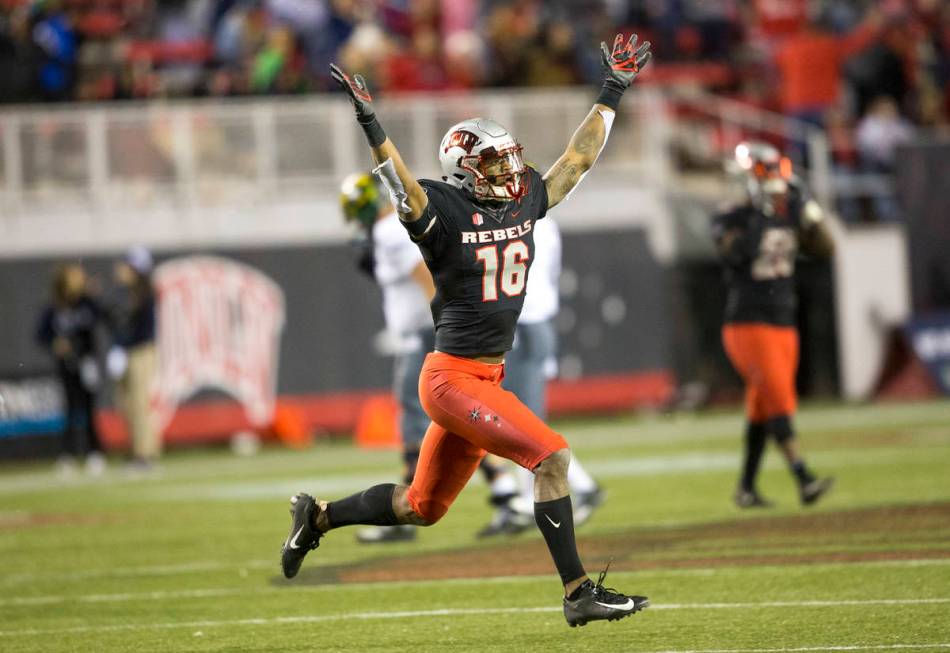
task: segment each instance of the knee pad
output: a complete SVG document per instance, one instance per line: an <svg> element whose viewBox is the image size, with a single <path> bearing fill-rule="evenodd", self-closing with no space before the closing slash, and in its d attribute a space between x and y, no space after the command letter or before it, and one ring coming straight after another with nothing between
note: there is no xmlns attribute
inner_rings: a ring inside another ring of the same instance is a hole
<svg viewBox="0 0 950 653"><path fill-rule="evenodd" d="M767 429L777 443L781 444L789 440L795 436L790 417L786 415L771 418L767 422Z"/></svg>

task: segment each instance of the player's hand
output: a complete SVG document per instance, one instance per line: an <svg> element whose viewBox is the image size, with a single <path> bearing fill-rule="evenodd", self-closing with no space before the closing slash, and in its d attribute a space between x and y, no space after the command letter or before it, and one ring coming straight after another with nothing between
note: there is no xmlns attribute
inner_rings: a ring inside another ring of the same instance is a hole
<svg viewBox="0 0 950 653"><path fill-rule="evenodd" d="M344 90L353 105L356 112L358 121L362 123L371 123L375 116L375 112L367 84L361 75L357 74L351 77L335 64L330 63L331 76Z"/></svg>
<svg viewBox="0 0 950 653"><path fill-rule="evenodd" d="M623 34L616 34L612 52L604 42L601 43L602 62L605 69L606 82L617 85L621 91L630 86L642 69L651 60L650 42L646 41L637 48L637 34L632 34L630 38L625 44Z"/></svg>

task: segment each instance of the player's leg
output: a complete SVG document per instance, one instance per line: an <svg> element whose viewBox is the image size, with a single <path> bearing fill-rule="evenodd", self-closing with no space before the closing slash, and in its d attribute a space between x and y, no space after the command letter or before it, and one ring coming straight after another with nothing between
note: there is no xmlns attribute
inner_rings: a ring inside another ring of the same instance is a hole
<svg viewBox="0 0 950 653"><path fill-rule="evenodd" d="M437 353L429 358L420 381L420 395L427 412L438 423L477 447L507 458L535 472L535 521L543 535L565 590L565 616L573 626L597 619L617 619L634 613L649 604L645 597L630 597L607 590L600 581L595 585L587 576L577 553L573 524L573 514L567 477L570 455L566 442L511 393L500 388L501 368Z"/></svg>
<svg viewBox="0 0 950 653"><path fill-rule="evenodd" d="M123 408L132 436L135 463L145 469L156 463L160 455L160 438L155 431L149 406L151 378L154 372L154 347L150 345L143 345L129 350L128 367L122 381L124 398Z"/></svg>
<svg viewBox="0 0 950 653"><path fill-rule="evenodd" d="M831 488L834 482L834 478L818 478L807 465L800 451L793 424L793 416L797 408L797 395L795 383L798 361L799 343L797 331L793 328L769 327L765 335L767 343L764 349L767 359L764 366L763 395L764 411L767 416L766 428L778 445L794 478L798 484L802 503L806 505L813 503Z"/></svg>
<svg viewBox="0 0 950 653"><path fill-rule="evenodd" d="M95 393L82 386L80 397L84 425L85 457L85 470L89 475L98 476L105 472L106 461L103 453L96 421L95 403L96 399Z"/></svg>
<svg viewBox="0 0 950 653"><path fill-rule="evenodd" d="M67 475L76 472L76 463L82 452L82 441L83 435L81 426L80 401L79 395L81 384L78 374L69 371L61 367L59 371L65 402L65 412L60 456L57 462L57 468L60 474Z"/></svg>
<svg viewBox="0 0 950 653"><path fill-rule="evenodd" d="M544 421L547 417L547 380L556 374L557 334L552 320L518 325L513 350L506 356L503 387L512 392L533 412ZM568 470L568 481L574 507L574 519L577 526L586 522L603 499L602 491L573 453ZM522 510L533 501L534 473L519 467L518 474L522 500L513 503L513 507Z"/></svg>
<svg viewBox="0 0 950 653"><path fill-rule="evenodd" d="M320 539L330 530L353 525L381 526L410 525L431 526L443 516L476 469L484 451L432 422L423 441L418 465L412 485L380 484L342 499L330 502L318 500L304 493L297 494L291 500L292 523L290 533L282 546L281 563L284 574L288 579L296 575L306 554L319 546Z"/></svg>
<svg viewBox="0 0 950 653"><path fill-rule="evenodd" d="M508 476L512 483L510 495L502 504L494 498L497 493L493 487L492 503L496 508L491 520L478 534L479 538L500 535L512 535L533 527L533 494L534 474L525 468L507 463L514 470ZM543 380L540 390L531 386L531 368L534 363L534 348L529 327L520 323L516 329L513 346L505 358L503 386L513 392L530 408L540 416L543 409ZM487 455L482 464L495 457Z"/></svg>
<svg viewBox="0 0 950 653"><path fill-rule="evenodd" d="M734 497L735 504L741 508L756 507L767 507L772 504L762 497L757 491L757 478L767 441L767 431L762 401L762 382L761 363L758 354L761 348L754 325L724 325L722 333L724 348L730 361L743 380L745 388L745 401L746 421L744 437L744 454L740 478Z"/></svg>

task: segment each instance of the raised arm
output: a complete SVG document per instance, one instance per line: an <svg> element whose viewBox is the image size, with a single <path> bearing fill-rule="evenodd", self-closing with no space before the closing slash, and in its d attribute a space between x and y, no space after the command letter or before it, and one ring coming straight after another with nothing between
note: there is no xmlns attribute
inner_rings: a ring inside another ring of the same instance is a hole
<svg viewBox="0 0 950 653"><path fill-rule="evenodd" d="M380 175L390 192L392 200L401 220L405 222L414 222L422 216L428 202L425 192L403 161L396 147L385 134L376 116L369 90L362 76L357 74L351 77L334 64L330 64L331 77L343 88L354 107L357 120L363 129L371 148L373 158L377 165L375 171Z"/></svg>
<svg viewBox="0 0 950 653"><path fill-rule="evenodd" d="M637 37L634 33L625 44L622 34L617 34L612 51L602 42L601 47L605 78L601 93L590 112L574 133L565 151L544 176L548 197L548 208L553 207L564 199L594 164L604 146L612 124L616 109L624 92L651 58L650 43L646 41L636 49Z"/></svg>
<svg viewBox="0 0 950 653"><path fill-rule="evenodd" d="M830 219L815 199L808 198L803 208L802 227L800 239L803 253L819 258L828 258L834 254L835 246L833 234L829 224Z"/></svg>

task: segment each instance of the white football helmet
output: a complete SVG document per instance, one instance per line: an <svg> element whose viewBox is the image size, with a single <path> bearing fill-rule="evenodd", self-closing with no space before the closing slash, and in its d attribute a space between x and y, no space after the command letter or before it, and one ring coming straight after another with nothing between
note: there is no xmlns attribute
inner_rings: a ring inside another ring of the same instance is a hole
<svg viewBox="0 0 950 653"><path fill-rule="evenodd" d="M486 201L508 201L521 197L526 190L522 180L525 169L521 153L522 148L504 127L491 119L473 118L459 123L450 128L442 139L439 152L441 167L444 174L443 180L472 194L476 199Z"/></svg>
<svg viewBox="0 0 950 653"><path fill-rule="evenodd" d="M735 160L741 170L748 175L747 179L749 186L770 194L781 194L787 191L789 181L792 177L792 168L791 161L776 148L768 143L753 141L743 141L735 148Z"/></svg>

